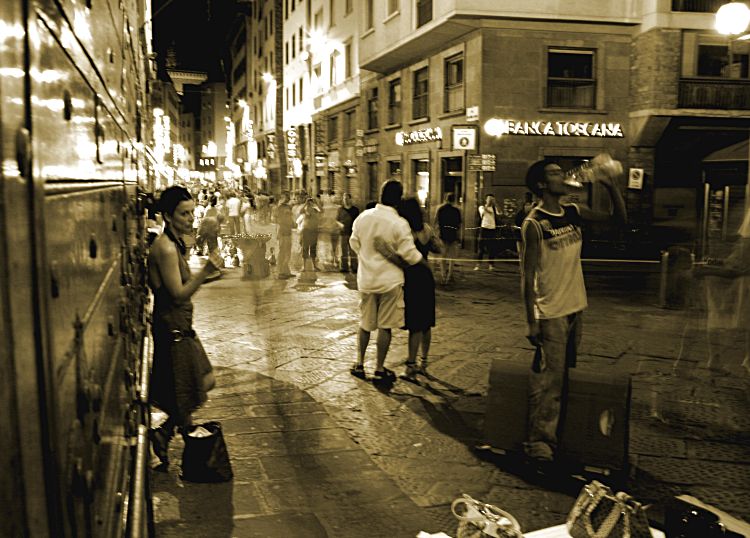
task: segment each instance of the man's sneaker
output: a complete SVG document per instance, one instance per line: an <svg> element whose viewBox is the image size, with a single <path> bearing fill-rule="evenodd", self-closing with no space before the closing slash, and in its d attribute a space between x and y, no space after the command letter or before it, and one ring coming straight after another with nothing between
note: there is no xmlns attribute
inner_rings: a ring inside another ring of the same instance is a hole
<svg viewBox="0 0 750 538"><path fill-rule="evenodd" d="M488 268L490 271L494 270L494 266L493 264L489 264Z"/></svg>
<svg viewBox="0 0 750 538"><path fill-rule="evenodd" d="M478 271L479 269L479 265L475 265L473 269L474 271Z"/></svg>

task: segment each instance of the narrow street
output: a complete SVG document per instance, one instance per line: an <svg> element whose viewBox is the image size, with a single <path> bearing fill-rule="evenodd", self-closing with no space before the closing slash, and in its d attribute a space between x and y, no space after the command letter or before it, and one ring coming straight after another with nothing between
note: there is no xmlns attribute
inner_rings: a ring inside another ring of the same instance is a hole
<svg viewBox="0 0 750 538"><path fill-rule="evenodd" d="M415 536L419 530L455 535L456 525L449 506L462 492L509 510L527 532L563 522L583 481L524 475L499 457L485 457L473 448L482 442L489 368L493 358L527 364L533 352L525 338L516 264L508 261L492 272L461 269L455 285L437 290L438 324L433 333L429 371L434 380L422 386L399 380L391 391L383 391L348 374L355 357L359 299L353 282L334 272L318 273L315 283L303 284L295 280L242 281L238 269L227 269L223 278L203 286L195 298L195 325L217 373L217 385L197 419L221 420L236 475L232 483L213 485L183 483L179 478L181 439L172 444L170 473L152 473L156 529L159 536L384 536ZM732 376L712 377L704 367L707 350L697 310L666 310L657 307L657 274L603 273L587 275L590 305L586 315L578 368L632 375L628 492L659 510L671 495L687 493L745 520L750 519L750 469L748 379L740 367L741 349L731 361ZM400 372L406 356L406 332L395 332L387 365ZM491 409L491 420L501 420L514 409ZM368 351L367 371L373 370L374 340Z"/></svg>

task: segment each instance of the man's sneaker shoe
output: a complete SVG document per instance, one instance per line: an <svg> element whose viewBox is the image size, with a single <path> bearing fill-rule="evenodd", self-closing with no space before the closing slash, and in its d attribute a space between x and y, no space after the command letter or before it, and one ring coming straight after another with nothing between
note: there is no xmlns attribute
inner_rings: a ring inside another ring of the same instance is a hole
<svg viewBox="0 0 750 538"><path fill-rule="evenodd" d="M493 264L489 264L488 268L490 271L494 270L494 266Z"/></svg>
<svg viewBox="0 0 750 538"><path fill-rule="evenodd" d="M475 265L473 269L474 271L478 271L479 269L479 265Z"/></svg>

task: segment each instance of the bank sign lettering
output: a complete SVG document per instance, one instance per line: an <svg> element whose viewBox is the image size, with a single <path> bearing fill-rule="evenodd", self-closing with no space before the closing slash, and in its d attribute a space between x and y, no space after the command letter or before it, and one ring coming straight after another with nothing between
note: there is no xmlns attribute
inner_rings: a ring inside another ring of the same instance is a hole
<svg viewBox="0 0 750 538"><path fill-rule="evenodd" d="M541 136L566 136L589 137L611 137L620 138L624 136L620 123L608 123L545 121L523 121L499 119L490 119L485 126L487 132L496 136L505 134L514 135Z"/></svg>

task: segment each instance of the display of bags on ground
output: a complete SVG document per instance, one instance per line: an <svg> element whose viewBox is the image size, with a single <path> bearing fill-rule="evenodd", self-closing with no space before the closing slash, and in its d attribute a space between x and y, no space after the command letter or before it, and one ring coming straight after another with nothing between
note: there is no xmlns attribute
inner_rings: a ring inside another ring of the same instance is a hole
<svg viewBox="0 0 750 538"><path fill-rule="evenodd" d="M457 532L457 538L523 538L520 525L516 519L509 513L493 505L477 501L468 495L464 494L452 502L451 509L454 515L459 521Z"/></svg>
<svg viewBox="0 0 750 538"><path fill-rule="evenodd" d="M652 538L646 515L642 505L625 493L621 492L616 494L608 487L597 481L593 481L582 489L567 519L566 525L571 538Z"/></svg>
<svg viewBox="0 0 750 538"><path fill-rule="evenodd" d="M232 479L233 474L228 452L219 422L209 422L191 426L183 433L184 445L184 450L182 458L182 471L181 478L186 481L206 483L215 482L224 482Z"/></svg>

